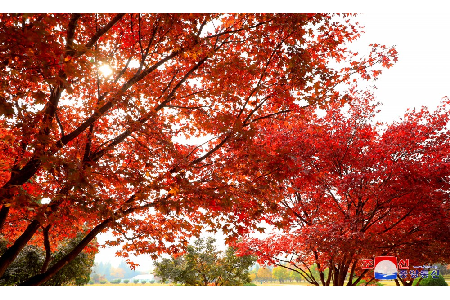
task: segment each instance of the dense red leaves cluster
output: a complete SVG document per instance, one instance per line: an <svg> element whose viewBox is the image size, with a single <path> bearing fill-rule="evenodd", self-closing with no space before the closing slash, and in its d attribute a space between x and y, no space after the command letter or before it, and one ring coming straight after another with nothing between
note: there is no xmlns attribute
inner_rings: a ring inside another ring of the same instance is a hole
<svg viewBox="0 0 450 300"><path fill-rule="evenodd" d="M347 275L354 279L350 286L357 278L371 275L361 269L360 259L386 255L391 255L410 260L415 265L449 262L450 236L449 232L450 208L448 200L450 165L449 154L450 140L448 123L450 118L449 101L445 100L436 111L430 112L426 109L407 112L403 119L392 124L379 124L372 121L377 109L368 93L355 95L347 111L340 107L331 107L324 117L311 119L299 118L289 124L279 126L275 124L262 133L262 137L271 141L270 147L274 153L270 160L283 162L276 170L284 180L282 191L283 198L274 212L266 215L265 221L277 227L281 231L263 240L247 237L240 245L241 253L256 253L261 263L282 264L298 270L310 283L342 285ZM309 277L309 269L314 263L322 270L329 269L330 280Z"/></svg>
<svg viewBox="0 0 450 300"><path fill-rule="evenodd" d="M274 189L277 184L251 166L260 162L258 150L253 144L261 127L272 126L271 119L289 122L290 114L299 114L307 107L347 100L346 92L338 93L333 89L337 84L351 82L353 73L365 76L366 68L378 61L388 67L396 58L395 50L375 51L366 59L358 59L343 46L358 37L360 29L346 16L337 17L324 14L35 14L31 15L1 14L0 19L0 120L1 124L0 165L0 227L2 236L13 246L0 258L0 275L27 242L42 245L42 228L50 226L50 244L54 247L58 242L88 229L85 239L66 257L28 284L40 284L86 246L99 233L112 228L117 238L109 244L126 243L122 254L174 252L203 227L222 228L231 236L242 232L275 201L266 197L265 189ZM352 67L330 67L331 60L345 61ZM98 71L106 64L114 71L109 76ZM203 137L210 139L203 143L194 141Z"/></svg>

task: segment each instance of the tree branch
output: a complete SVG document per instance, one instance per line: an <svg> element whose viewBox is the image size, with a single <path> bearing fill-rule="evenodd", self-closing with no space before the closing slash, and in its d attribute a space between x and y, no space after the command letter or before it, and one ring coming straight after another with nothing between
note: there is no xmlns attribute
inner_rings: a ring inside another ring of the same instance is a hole
<svg viewBox="0 0 450 300"><path fill-rule="evenodd" d="M76 56L80 56L84 54L88 49L92 48L95 44L100 38L102 36L114 26L125 14L126 13L119 13L106 25L103 28L99 29L85 46L86 50L78 52Z"/></svg>
<svg viewBox="0 0 450 300"><path fill-rule="evenodd" d="M46 253L44 262L41 269L41 273L44 273L47 269L51 259L51 254L49 236L49 231L52 225L50 224L43 228L44 243L45 251Z"/></svg>
<svg viewBox="0 0 450 300"><path fill-rule="evenodd" d="M67 39L66 46L66 55L71 55L72 57L75 52L73 49L73 43L74 35L76 27L77 22L81 15L82 14L77 13L73 13L68 25Z"/></svg>

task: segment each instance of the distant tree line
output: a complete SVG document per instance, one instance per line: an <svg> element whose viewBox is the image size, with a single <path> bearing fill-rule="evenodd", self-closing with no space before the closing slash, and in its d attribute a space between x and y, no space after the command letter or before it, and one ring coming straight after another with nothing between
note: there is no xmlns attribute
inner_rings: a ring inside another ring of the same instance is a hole
<svg viewBox="0 0 450 300"><path fill-rule="evenodd" d="M252 268L250 272L250 277L253 282L258 282L262 283L267 282L277 282L281 283L292 282L300 282L304 281L300 275L300 274L296 272L280 266L274 267L271 266L263 267L256 263ZM312 267L312 272L316 271Z"/></svg>

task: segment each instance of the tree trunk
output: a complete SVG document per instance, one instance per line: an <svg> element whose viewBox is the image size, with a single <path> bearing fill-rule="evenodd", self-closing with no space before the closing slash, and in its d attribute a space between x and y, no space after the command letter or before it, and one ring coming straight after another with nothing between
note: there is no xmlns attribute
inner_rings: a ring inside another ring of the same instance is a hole
<svg viewBox="0 0 450 300"><path fill-rule="evenodd" d="M44 241L45 250L46 254L44 262L41 268L41 273L44 273L47 269L51 259L51 254L49 236L49 232L51 225L48 225L43 229Z"/></svg>
<svg viewBox="0 0 450 300"><path fill-rule="evenodd" d="M51 267L45 272L34 276L19 284L21 286L36 286L40 285L45 282L51 278L60 270L66 265L76 258L78 254L82 252L82 251L96 236L98 234L109 226L114 220L110 218L111 219L107 219L95 227L75 248Z"/></svg>
<svg viewBox="0 0 450 300"><path fill-rule="evenodd" d="M9 211L9 207L7 207L4 205L3 205L0 211L0 232L2 232L2 229L6 221L6 219L8 215Z"/></svg>

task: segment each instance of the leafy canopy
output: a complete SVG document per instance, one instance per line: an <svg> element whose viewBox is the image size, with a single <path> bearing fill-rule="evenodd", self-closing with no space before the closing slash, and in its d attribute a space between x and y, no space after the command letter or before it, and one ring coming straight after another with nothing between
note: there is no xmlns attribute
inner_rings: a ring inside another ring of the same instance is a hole
<svg viewBox="0 0 450 300"><path fill-rule="evenodd" d="M44 241L43 228L49 228L50 249L54 252L58 243L66 238L73 239L84 227L90 229L75 248L46 271L24 282L28 285L41 285L79 254L100 233L111 229L115 236L108 245L125 245L118 255L150 253L154 258L163 253L174 254L187 245L189 238L198 235L204 226L222 228L231 240L250 226L256 227L256 220L276 199L261 199L269 185L264 174L248 164L259 155L252 146L258 129L268 125L267 120L288 121L292 113L300 113L307 107L325 107L330 103L348 101L347 91L334 89L337 85L344 86L358 76L367 79L378 77L382 67L390 67L396 59L396 50L375 44L367 57L355 55L344 46L359 36L361 28L352 22L351 15L300 14L0 14L0 231L9 247L0 258L0 277L28 242L42 248ZM111 74L101 72L109 67Z"/></svg>
<svg viewBox="0 0 450 300"><path fill-rule="evenodd" d="M265 172L271 172L278 182L283 179L282 187L272 193L281 193L283 198L277 205L277 209L265 214L264 220L281 230L265 239L247 238L240 244L240 253L257 255L260 263L280 265L297 271L305 280L316 285L343 285L349 277L347 285L355 285L362 280L373 281L373 273L361 268L361 259L385 255L390 255L410 260L411 265L419 265L450 261L449 208L448 198L450 169L449 157L450 143L449 121L450 115L448 98L433 113L426 109L408 111L402 120L389 124L379 124L372 121L376 108L370 93L359 93L355 91L353 98L346 110L337 106L328 110L325 116L305 121L301 116L287 123L264 128L261 133L260 158L269 162L265 167ZM317 272L312 272L313 265L317 267ZM266 145L262 140L270 140Z"/></svg>

